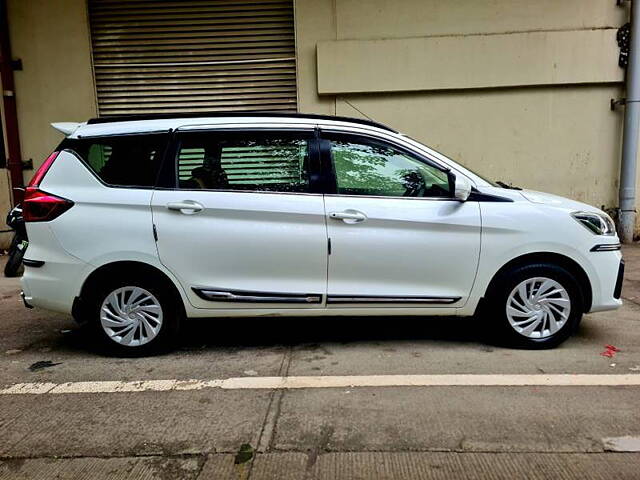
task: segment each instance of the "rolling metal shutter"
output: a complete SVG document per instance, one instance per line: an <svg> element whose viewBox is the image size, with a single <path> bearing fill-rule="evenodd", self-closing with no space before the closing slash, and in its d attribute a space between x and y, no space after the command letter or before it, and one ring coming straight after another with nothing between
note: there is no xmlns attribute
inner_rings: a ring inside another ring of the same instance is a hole
<svg viewBox="0 0 640 480"><path fill-rule="evenodd" d="M95 78L99 111L100 116L153 113L187 113L221 111L297 111L293 0L89 0L89 9Z"/></svg>

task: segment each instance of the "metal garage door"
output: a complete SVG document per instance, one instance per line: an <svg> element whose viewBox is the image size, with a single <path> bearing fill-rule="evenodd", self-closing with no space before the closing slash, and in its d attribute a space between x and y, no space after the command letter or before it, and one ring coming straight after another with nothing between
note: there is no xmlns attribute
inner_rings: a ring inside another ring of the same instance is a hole
<svg viewBox="0 0 640 480"><path fill-rule="evenodd" d="M224 111L297 111L293 0L89 0L89 7L95 78L100 116L128 114Z"/></svg>

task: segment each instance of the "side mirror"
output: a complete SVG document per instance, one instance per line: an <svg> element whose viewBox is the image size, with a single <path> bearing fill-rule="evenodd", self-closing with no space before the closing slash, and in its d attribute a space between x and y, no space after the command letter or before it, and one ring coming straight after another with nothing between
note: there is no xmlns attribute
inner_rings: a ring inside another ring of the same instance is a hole
<svg viewBox="0 0 640 480"><path fill-rule="evenodd" d="M460 176L454 176L454 198L458 200L463 202L467 200L471 193L472 186L468 179L464 177Z"/></svg>

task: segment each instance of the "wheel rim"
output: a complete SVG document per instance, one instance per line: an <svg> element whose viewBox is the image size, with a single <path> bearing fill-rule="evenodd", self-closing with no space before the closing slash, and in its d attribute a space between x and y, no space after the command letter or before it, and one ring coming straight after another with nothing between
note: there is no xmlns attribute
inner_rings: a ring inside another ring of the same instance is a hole
<svg viewBox="0 0 640 480"><path fill-rule="evenodd" d="M532 338L544 338L554 335L567 323L571 310L571 301L568 293L564 287L556 281L545 277L535 277L523 281L514 288L507 299L506 309L507 319L514 330L525 337Z"/></svg>
<svg viewBox="0 0 640 480"><path fill-rule="evenodd" d="M143 288L132 286L126 286L112 291L103 301L100 312L101 325L107 336L117 343L129 347L139 346L148 343L158 335L162 326L163 314L161 305L157 298L151 293Z"/></svg>

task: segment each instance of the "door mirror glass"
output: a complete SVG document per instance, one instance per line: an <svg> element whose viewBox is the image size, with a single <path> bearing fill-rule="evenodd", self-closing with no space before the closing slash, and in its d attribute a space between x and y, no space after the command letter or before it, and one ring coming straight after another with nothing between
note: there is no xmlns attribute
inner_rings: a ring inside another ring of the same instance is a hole
<svg viewBox="0 0 640 480"><path fill-rule="evenodd" d="M463 201L467 200L471 193L471 189L472 187L470 181L466 177L460 176L456 176L452 174L454 177L454 183L455 187L454 196L457 200Z"/></svg>

